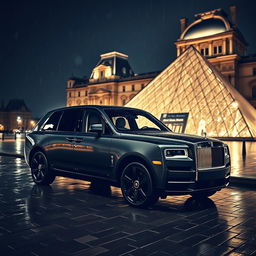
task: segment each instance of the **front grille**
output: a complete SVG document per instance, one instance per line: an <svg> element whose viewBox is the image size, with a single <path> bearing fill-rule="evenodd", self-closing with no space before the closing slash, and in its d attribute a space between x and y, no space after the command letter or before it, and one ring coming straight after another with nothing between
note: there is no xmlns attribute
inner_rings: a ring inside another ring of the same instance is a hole
<svg viewBox="0 0 256 256"><path fill-rule="evenodd" d="M215 145L213 143L209 142L206 142L198 144L197 151L197 165L198 169L212 168L219 167L224 165L224 150L223 146Z"/></svg>

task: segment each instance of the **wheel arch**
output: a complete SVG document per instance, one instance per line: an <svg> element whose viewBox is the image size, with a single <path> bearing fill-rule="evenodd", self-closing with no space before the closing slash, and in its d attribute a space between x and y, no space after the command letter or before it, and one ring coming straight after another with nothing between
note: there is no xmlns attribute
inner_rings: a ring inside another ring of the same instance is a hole
<svg viewBox="0 0 256 256"><path fill-rule="evenodd" d="M30 166L31 159L35 152L36 152L40 151L44 153L47 158L47 156L45 150L41 147L37 145L38 146L33 147L29 154L29 157L28 162Z"/></svg>
<svg viewBox="0 0 256 256"><path fill-rule="evenodd" d="M130 163L134 162L138 162L142 164L147 168L149 172L152 177L153 184L156 182L155 177L156 175L153 169L153 167L151 163L142 155L138 153L130 153L132 154L127 154L120 158L115 169L117 183L120 185L120 180L123 168Z"/></svg>

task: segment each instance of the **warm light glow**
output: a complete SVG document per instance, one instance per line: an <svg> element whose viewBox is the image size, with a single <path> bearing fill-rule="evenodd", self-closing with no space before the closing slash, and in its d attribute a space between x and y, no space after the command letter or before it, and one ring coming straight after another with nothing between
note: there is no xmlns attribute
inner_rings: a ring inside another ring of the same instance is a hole
<svg viewBox="0 0 256 256"><path fill-rule="evenodd" d="M31 127L34 127L36 123L34 122L36 121L32 120L30 122Z"/></svg>
<svg viewBox="0 0 256 256"><path fill-rule="evenodd" d="M203 135L206 131L207 136L218 137L253 137L255 128L247 120L256 115L256 110L250 108L250 104L240 99L232 86L223 79L216 70L211 68L207 61L202 57L198 51L191 47L172 63L160 74L154 79L137 95L125 106L143 109L160 118L162 113L182 113L187 112L189 115L185 132L191 134ZM244 112L243 109L249 109L251 113Z"/></svg>
<svg viewBox="0 0 256 256"><path fill-rule="evenodd" d="M231 105L233 106L231 107L237 108L238 106L238 104L235 100Z"/></svg>
<svg viewBox="0 0 256 256"><path fill-rule="evenodd" d="M225 21L220 17L215 16L214 19L211 14L209 17L210 18L203 17L205 18L197 20L187 28L187 30L184 35L183 39L187 39L185 40L199 38L207 36L213 35L224 32L227 30L225 23Z"/></svg>
<svg viewBox="0 0 256 256"><path fill-rule="evenodd" d="M162 162L160 161L153 161L151 162L155 165L162 165Z"/></svg>
<svg viewBox="0 0 256 256"><path fill-rule="evenodd" d="M225 30L222 28L213 28L205 30L200 30L196 31L192 34L191 35L187 35L183 38L187 40L188 39L198 38L212 35L224 32Z"/></svg>
<svg viewBox="0 0 256 256"><path fill-rule="evenodd" d="M103 59L104 58L119 57L127 59L128 57L128 55L115 51L107 53L104 54L102 54L99 56Z"/></svg>
<svg viewBox="0 0 256 256"><path fill-rule="evenodd" d="M19 116L17 116L17 121L19 125L22 121L21 117Z"/></svg>

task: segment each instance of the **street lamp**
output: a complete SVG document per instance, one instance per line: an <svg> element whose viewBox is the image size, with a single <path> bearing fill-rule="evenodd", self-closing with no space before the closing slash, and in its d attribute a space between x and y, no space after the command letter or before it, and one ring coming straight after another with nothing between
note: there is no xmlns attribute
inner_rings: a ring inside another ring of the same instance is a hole
<svg viewBox="0 0 256 256"><path fill-rule="evenodd" d="M22 123L22 118L19 116L17 116L17 120L18 128L19 129Z"/></svg>
<svg viewBox="0 0 256 256"><path fill-rule="evenodd" d="M34 128L35 124L35 121L33 120L31 120L30 123L31 128Z"/></svg>

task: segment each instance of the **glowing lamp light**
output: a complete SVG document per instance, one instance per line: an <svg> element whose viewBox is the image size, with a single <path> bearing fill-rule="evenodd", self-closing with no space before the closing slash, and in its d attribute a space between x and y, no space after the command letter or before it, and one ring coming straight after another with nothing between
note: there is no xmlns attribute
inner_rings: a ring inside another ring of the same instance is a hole
<svg viewBox="0 0 256 256"><path fill-rule="evenodd" d="M237 108L238 107L238 103L235 101L234 102L233 101L231 105L233 106L231 107Z"/></svg>
<svg viewBox="0 0 256 256"><path fill-rule="evenodd" d="M17 116L17 122L20 123L22 122L22 120L20 116Z"/></svg>

